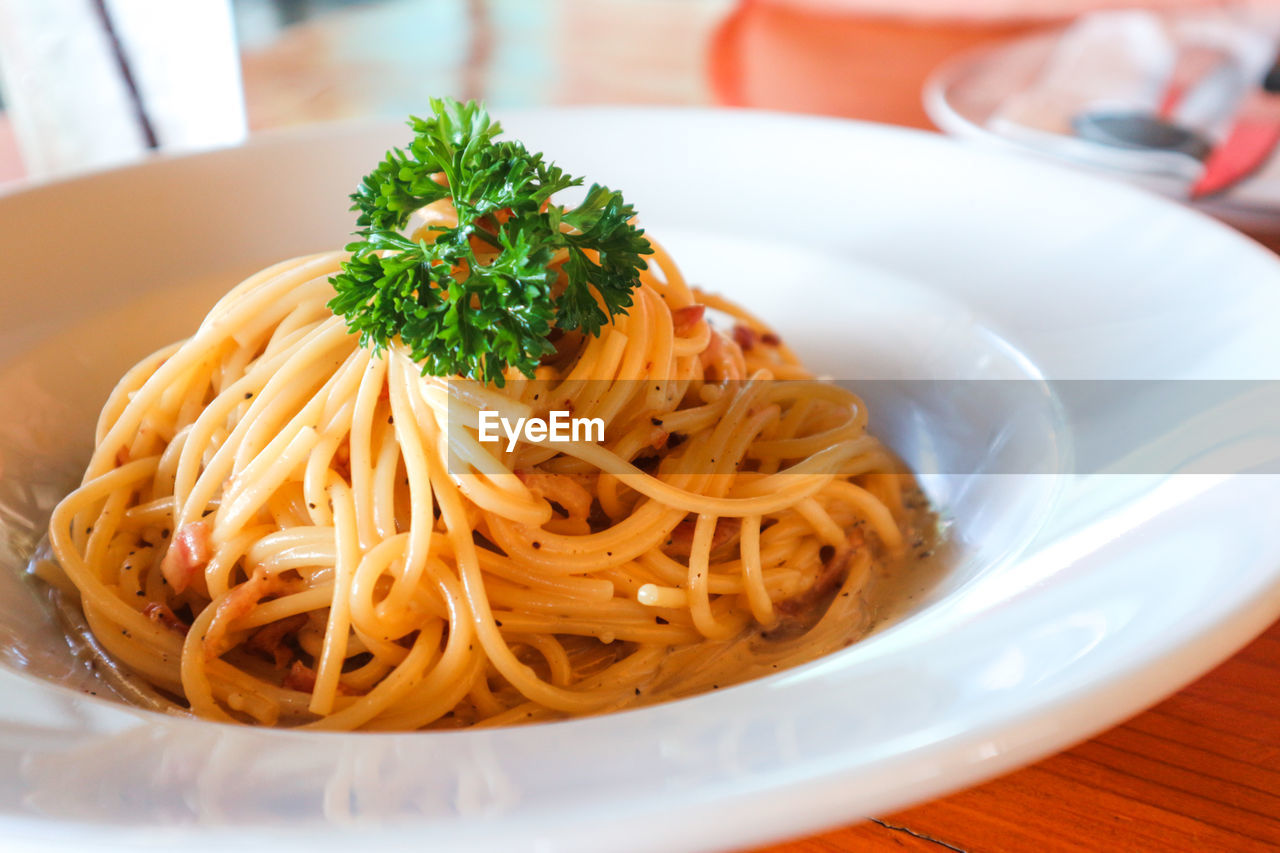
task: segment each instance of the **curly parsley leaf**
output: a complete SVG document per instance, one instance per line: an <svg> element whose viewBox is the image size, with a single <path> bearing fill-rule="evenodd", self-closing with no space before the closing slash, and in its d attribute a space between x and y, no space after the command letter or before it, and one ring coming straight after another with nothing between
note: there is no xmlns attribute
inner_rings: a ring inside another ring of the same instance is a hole
<svg viewBox="0 0 1280 853"><path fill-rule="evenodd" d="M553 327L596 335L613 316L625 313L651 247L632 220L636 213L618 192L593 184L580 205L566 210L549 203L554 193L583 183L514 141L495 141L501 130L479 103L431 99L432 116L409 120L415 135L407 150L392 149L351 196L357 216L357 240L346 248L353 254L331 281L337 293L328 305L366 345L378 349L398 338L429 375L461 375L500 385L508 367L531 377L541 358L555 350L548 340ZM449 198L457 212L457 226L431 226L428 239L413 240L401 233L416 209Z"/></svg>

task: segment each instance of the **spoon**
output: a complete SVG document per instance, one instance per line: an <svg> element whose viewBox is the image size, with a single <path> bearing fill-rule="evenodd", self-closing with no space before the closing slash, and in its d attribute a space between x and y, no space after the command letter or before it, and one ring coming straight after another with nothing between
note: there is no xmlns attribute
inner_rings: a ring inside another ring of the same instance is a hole
<svg viewBox="0 0 1280 853"><path fill-rule="evenodd" d="M1212 142L1203 134L1153 114L1134 111L1107 112L1095 111L1079 114L1072 119L1072 127L1076 135L1086 140L1119 148L1178 152L1203 161L1213 148Z"/></svg>
<svg viewBox="0 0 1280 853"><path fill-rule="evenodd" d="M1161 104L1154 110L1120 109L1100 109L1085 111L1072 118L1072 127L1077 137L1101 144L1128 149L1177 152L1203 162L1215 145L1211 131L1240 98L1243 82L1240 69L1234 57L1220 51L1194 47L1184 49L1168 84Z"/></svg>

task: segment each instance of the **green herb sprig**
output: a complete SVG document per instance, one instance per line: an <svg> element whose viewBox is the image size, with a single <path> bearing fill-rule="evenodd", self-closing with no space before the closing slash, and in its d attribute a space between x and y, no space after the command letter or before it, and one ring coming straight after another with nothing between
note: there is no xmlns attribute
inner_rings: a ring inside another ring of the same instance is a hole
<svg viewBox="0 0 1280 853"><path fill-rule="evenodd" d="M503 371L512 366L531 378L541 358L555 350L549 340L553 327L596 335L614 315L625 314L651 246L631 220L635 212L618 191L592 184L581 204L568 210L548 203L554 193L584 183L514 141L495 141L502 129L478 102L431 99L432 116L409 120L415 135L407 150L392 149L352 196L360 239L346 247L353 254L331 281L337 293L328 305L366 345L377 350L399 337L428 375L459 375L503 385ZM401 232L415 210L448 197L459 214L456 227L432 226L434 242L412 240ZM563 289L552 295L561 272L550 266L559 251L565 250ZM475 244L489 247L478 259Z"/></svg>

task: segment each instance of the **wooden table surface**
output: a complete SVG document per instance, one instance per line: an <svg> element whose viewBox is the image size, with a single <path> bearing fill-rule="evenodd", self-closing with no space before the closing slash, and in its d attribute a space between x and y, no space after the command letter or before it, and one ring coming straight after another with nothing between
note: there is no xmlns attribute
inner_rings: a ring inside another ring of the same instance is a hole
<svg viewBox="0 0 1280 853"><path fill-rule="evenodd" d="M951 796L804 839L761 849L770 853L833 853L837 851L1128 851L1280 851L1280 621L1235 656L1154 708L1087 742L1037 764ZM346 25L319 32L294 27L277 48L246 55L244 67L251 123L258 128L343 116L347 72L333 63L331 33L349 31ZM620 100L700 101L702 83L692 84L701 46L694 43L686 68L671 69L659 92ZM11 131L0 114L0 183L22 174ZM679 31L704 40L714 22L710 13L729 5L728 0L702 0L696 8L708 10L694 27L685 13ZM654 27L654 7L646 3L636 24ZM627 45L663 44L662 39L627 39ZM913 123L911 117L886 114L869 117ZM559 0L565 7L586 8L585 0ZM564 74L564 80L594 79L590 75ZM648 67L652 57L638 55L633 62ZM362 97L368 97L369 86L360 85ZM1280 239L1266 241L1280 251Z"/></svg>
<svg viewBox="0 0 1280 853"><path fill-rule="evenodd" d="M766 848L767 853L834 853L838 851L1206 851L1280 851L1280 625L1279 621L1239 653L1191 685L1142 714L1093 739L1032 766L971 789L903 811L802 840Z"/></svg>

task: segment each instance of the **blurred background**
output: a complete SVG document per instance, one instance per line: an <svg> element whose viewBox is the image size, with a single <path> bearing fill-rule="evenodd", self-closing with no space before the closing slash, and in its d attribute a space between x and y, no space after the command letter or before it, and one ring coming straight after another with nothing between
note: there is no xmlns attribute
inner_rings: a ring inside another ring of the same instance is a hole
<svg viewBox="0 0 1280 853"><path fill-rule="evenodd" d="M1266 175L1280 132L1280 115L1262 87L1280 39L1279 0L544 0L0 0L0 184L123 163L162 149L181 151L238 143L249 134L325 121L404 116L424 110L428 94L485 99L494 109L571 104L725 105L825 114L932 129L1109 174L1200 205L1236 224L1264 231L1274 227L1280 207L1280 165Z"/></svg>

